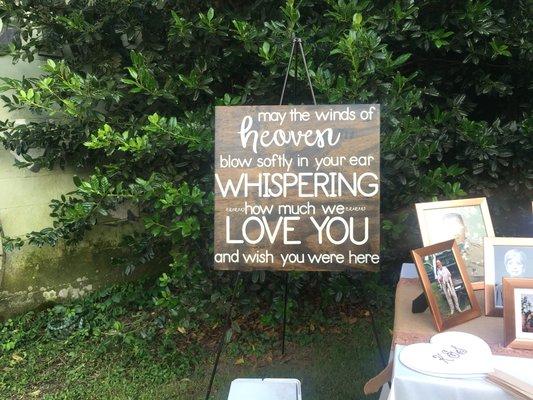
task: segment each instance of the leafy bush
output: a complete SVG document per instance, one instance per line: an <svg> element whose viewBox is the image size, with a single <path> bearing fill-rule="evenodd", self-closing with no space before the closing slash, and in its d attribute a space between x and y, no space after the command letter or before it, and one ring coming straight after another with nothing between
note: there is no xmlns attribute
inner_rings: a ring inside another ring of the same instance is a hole
<svg viewBox="0 0 533 400"><path fill-rule="evenodd" d="M318 103L379 102L382 106L382 204L384 217L385 260L397 262L396 239L403 234L405 215L397 213L416 201L504 191L521 201L532 188L532 123L528 74L531 61L530 21L527 1L348 1L342 0L287 2L260 0L244 4L236 1L184 2L159 0L23 1L1 4L3 16L21 29L23 41L12 44L11 53L15 59L32 60L37 52L48 56L41 78L3 79L4 100L9 109L28 109L52 118L17 126L6 120L0 126L2 144L25 158L18 166L51 167L69 165L93 169L90 178L75 178L77 190L51 203L54 227L28 234L25 241L39 245L54 244L61 238L74 243L103 216L124 202L138 204L144 230L123 241L131 250L130 267L157 254L172 257L170 272L160 278L156 303L170 310L184 324L228 291L228 277L212 272L213 213L213 105L277 104L293 36L302 37ZM293 290L299 293L316 288L325 301L357 297L358 286L336 274L293 274ZM246 291L258 294L241 301L270 301L280 296L279 284L265 285L265 273L251 273ZM293 104L310 101L300 65L298 87L294 88ZM178 296L184 285L197 287L197 297ZM31 148L44 148L42 156L29 156ZM21 246L23 240L7 240L7 247Z"/></svg>

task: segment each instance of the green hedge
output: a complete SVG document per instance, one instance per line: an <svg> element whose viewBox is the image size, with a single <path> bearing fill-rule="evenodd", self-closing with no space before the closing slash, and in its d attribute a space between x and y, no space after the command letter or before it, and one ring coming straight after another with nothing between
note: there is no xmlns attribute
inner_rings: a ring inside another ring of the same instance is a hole
<svg viewBox="0 0 533 400"><path fill-rule="evenodd" d="M131 247L131 260L121 260L130 268L157 255L171 257L171 273L160 278L161 295L156 302L176 311L207 297L222 278L210 271L213 236L213 105L270 104L278 103L293 36L302 37L318 103L380 103L382 107L382 204L386 263L397 263L396 239L404 235L404 210L417 201L503 192L512 194L513 204L525 204L533 186L530 72L532 57L529 11L527 1L318 1L184 2L159 0L23 1L1 5L4 20L20 27L23 40L10 47L15 59L32 60L38 53L50 58L40 79L4 80L3 90L16 90L2 97L9 108L30 110L55 117L42 122L16 126L7 120L0 125L0 139L6 148L18 151L27 162L17 164L50 168L67 164L94 170L90 179L74 179L78 190L53 202L54 227L27 234L26 241L36 245L55 244L61 237L73 243L118 204L127 201L139 204L145 231L125 239L124 246ZM295 274L296 289L319 286L326 298L358 297L343 276L324 274ZM300 82L294 91L289 87L292 103L310 102L303 71L299 69ZM197 286L202 295L186 301L173 293L186 282ZM264 280L265 274L254 273L249 288ZM45 148L43 156L33 157L27 153L31 148ZM14 238L6 243L9 248L23 244Z"/></svg>

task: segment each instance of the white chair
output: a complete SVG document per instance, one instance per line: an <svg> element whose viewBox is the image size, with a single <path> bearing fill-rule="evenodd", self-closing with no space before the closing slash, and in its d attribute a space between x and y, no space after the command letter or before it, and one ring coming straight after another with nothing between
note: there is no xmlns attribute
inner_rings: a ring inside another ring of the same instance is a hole
<svg viewBox="0 0 533 400"><path fill-rule="evenodd" d="M232 381L228 398L228 400L302 400L301 389L301 382L297 379L244 379L240 378Z"/></svg>

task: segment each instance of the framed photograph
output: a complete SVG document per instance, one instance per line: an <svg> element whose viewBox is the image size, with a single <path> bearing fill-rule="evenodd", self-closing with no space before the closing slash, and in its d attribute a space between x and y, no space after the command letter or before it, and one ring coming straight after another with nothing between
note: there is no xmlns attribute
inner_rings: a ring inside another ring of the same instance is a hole
<svg viewBox="0 0 533 400"><path fill-rule="evenodd" d="M533 350L533 279L529 278L508 278L503 278L504 313L505 344L509 347L519 349L528 349Z"/></svg>
<svg viewBox="0 0 533 400"><path fill-rule="evenodd" d="M421 203L415 204L423 243L426 246L452 239L456 240L466 267L467 272L474 289L479 290L484 288L484 272L483 239L487 237L495 237L486 198L474 198L468 199Z"/></svg>
<svg viewBox="0 0 533 400"><path fill-rule="evenodd" d="M480 316L481 312L466 270L459 247L454 240L450 240L411 251L417 268L431 312L434 318L436 327L439 332Z"/></svg>
<svg viewBox="0 0 533 400"><path fill-rule="evenodd" d="M485 311L486 315L499 317L503 316L504 299L503 292L503 279L507 277L512 278L533 278L533 238L509 238L500 237L496 238L485 238L484 243L485 287Z"/></svg>

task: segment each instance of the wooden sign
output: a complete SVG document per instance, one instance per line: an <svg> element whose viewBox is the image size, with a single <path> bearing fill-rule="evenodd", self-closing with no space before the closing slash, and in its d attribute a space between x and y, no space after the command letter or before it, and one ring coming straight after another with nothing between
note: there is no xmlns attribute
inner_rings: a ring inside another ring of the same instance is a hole
<svg viewBox="0 0 533 400"><path fill-rule="evenodd" d="M321 105L317 106L258 106L216 107L215 186L215 269L228 270L297 270L318 271L355 269L376 270L379 263L380 231L379 209L380 189L379 185L380 157L379 147L380 111L379 105Z"/></svg>

